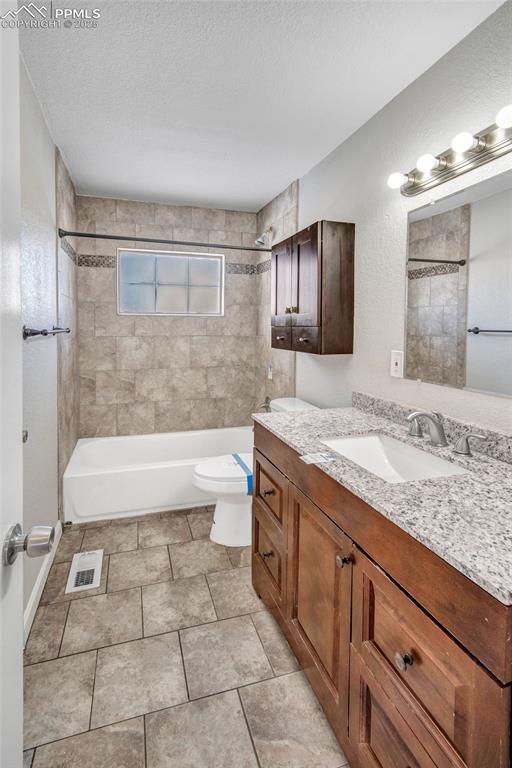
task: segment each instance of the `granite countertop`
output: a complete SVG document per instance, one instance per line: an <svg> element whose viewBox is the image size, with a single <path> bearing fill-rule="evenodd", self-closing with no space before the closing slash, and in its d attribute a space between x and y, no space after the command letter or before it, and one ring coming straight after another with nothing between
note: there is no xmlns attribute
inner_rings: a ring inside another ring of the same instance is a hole
<svg viewBox="0 0 512 768"><path fill-rule="evenodd" d="M468 474L391 484L341 456L331 462L318 465L320 469L333 478L504 604L512 606L512 465L476 452L472 457L456 456L451 449L431 446L427 438L419 439L409 437L405 426L351 407L290 413L253 414L255 420L300 454L329 450L321 440L372 432L383 433L451 461L468 470Z"/></svg>

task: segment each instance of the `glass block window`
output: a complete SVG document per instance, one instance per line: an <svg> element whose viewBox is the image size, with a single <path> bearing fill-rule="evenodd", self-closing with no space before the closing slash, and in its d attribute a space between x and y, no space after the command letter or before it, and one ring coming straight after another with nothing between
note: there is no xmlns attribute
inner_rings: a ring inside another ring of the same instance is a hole
<svg viewBox="0 0 512 768"><path fill-rule="evenodd" d="M118 249L118 314L187 315L220 316L224 314L224 256L217 254Z"/></svg>

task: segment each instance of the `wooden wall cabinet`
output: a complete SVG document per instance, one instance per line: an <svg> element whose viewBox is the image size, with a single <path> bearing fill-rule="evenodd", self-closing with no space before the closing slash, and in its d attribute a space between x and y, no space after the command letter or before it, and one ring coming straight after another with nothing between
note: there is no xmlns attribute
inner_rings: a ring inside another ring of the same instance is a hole
<svg viewBox="0 0 512 768"><path fill-rule="evenodd" d="M273 247L272 258L271 287L271 310L272 344L274 348L293 350L317 354L351 354L353 350L354 262L354 239L355 225L350 223L319 221Z"/></svg>
<svg viewBox="0 0 512 768"><path fill-rule="evenodd" d="M408 593L364 552L365 541L350 536L349 493L314 466L305 466L293 451L259 425L255 426L253 586L272 611L299 660L352 768L510 768L511 688L512 670L501 681L484 666L490 663L501 675L502 665L478 638L480 660L468 651L418 603L415 589ZM425 549L424 560L417 558L416 578L430 577L430 590L437 591L436 572L427 566L427 559L437 557ZM481 610L488 627L487 645L496 646L497 632L483 592ZM469 581L460 573L443 587L450 600L462 597L457 579ZM380 530L372 518L371 537L380 540ZM451 602L451 617L457 622L458 603ZM329 506L331 497L340 509L338 517ZM361 502L356 507L358 522L365 510ZM411 556L395 548L394 558ZM509 646L498 653L508 658ZM347 531L341 526L346 515ZM506 642L512 645L509 633Z"/></svg>

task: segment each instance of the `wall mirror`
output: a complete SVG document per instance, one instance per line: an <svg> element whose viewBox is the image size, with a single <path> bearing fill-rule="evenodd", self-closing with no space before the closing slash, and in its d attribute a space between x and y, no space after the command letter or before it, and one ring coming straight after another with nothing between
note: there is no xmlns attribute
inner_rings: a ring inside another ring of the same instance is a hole
<svg viewBox="0 0 512 768"><path fill-rule="evenodd" d="M481 392L512 397L512 170L409 213L408 231L406 340L404 377Z"/></svg>

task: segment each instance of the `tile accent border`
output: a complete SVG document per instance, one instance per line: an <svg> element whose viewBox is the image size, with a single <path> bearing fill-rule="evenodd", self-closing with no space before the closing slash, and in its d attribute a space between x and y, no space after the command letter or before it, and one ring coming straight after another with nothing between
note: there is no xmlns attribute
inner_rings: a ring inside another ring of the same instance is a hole
<svg viewBox="0 0 512 768"><path fill-rule="evenodd" d="M459 270L459 264L437 264L431 266L408 270L407 276L409 280L446 274L457 273Z"/></svg>
<svg viewBox="0 0 512 768"><path fill-rule="evenodd" d="M261 274L271 270L271 259L269 258L268 260L258 263L256 267L257 274Z"/></svg>
<svg viewBox="0 0 512 768"><path fill-rule="evenodd" d="M447 416L443 421L448 441L451 445L456 439L469 430L486 435L486 441L475 442L472 446L472 450L482 453L497 460L512 464L512 435L487 429L481 426L457 420ZM352 395L352 407L405 425L407 416L411 411L413 407L404 405L391 400L385 400L369 394L354 391Z"/></svg>
<svg viewBox="0 0 512 768"><path fill-rule="evenodd" d="M60 244L62 249L68 256L74 264L77 264L79 257L75 250L67 240L65 237L60 239Z"/></svg>
<svg viewBox="0 0 512 768"><path fill-rule="evenodd" d="M116 267L116 257L112 256L95 255L79 254L77 260L77 266L84 267L91 267L114 268Z"/></svg>
<svg viewBox="0 0 512 768"><path fill-rule="evenodd" d="M61 242L63 248L78 266L82 267L105 268L116 268L116 257L112 256L81 254L77 255L73 248L62 238ZM257 265L234 262L226 262L225 267L226 274L254 275L261 274L270 270L272 260L268 260ZM74 255L69 254L68 248Z"/></svg>

